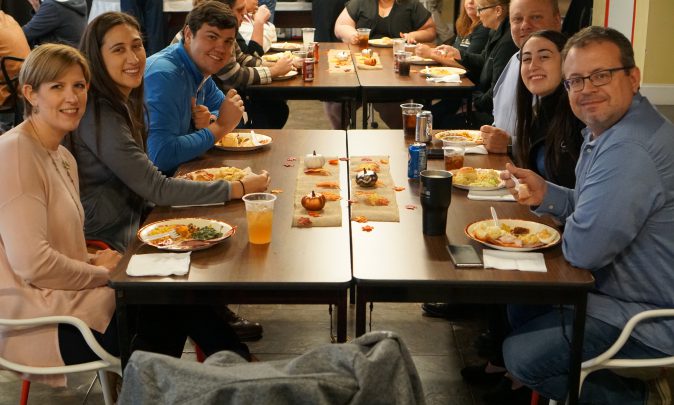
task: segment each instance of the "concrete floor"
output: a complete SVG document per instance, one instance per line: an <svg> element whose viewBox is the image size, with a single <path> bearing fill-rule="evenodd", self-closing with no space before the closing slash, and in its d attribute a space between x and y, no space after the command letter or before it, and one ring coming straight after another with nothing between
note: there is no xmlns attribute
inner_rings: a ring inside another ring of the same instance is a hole
<svg viewBox="0 0 674 405"><path fill-rule="evenodd" d="M464 365L479 362L471 343L484 326L484 322L478 319L453 322L421 316L420 304L377 303L372 314L372 329L377 330L390 330L399 334L407 344L422 380L428 404L483 405L481 397L486 388L470 386L463 382L459 372ZM263 339L250 344L251 351L262 361L293 357L319 345L330 343L330 318L326 306L277 305L240 305L231 308L248 318L262 323L265 330ZM83 403L86 391L95 373L84 373L70 378L70 387L62 389L56 389L40 384L33 384L29 404L53 404L66 405ZM292 101L291 106L292 113L286 128L297 129L330 129L316 101ZM19 401L20 381L10 373L0 371L0 405L15 405ZM95 384L86 404L103 404L99 385ZM349 307L349 338L353 337L354 307ZM674 120L674 106L667 106L660 109L670 120ZM184 358L189 361L194 359L193 349L188 342Z"/></svg>

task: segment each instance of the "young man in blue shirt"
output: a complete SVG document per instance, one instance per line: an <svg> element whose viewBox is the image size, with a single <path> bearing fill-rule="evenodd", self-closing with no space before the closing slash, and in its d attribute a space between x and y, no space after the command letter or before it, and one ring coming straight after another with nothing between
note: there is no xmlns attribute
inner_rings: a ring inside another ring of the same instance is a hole
<svg viewBox="0 0 674 405"><path fill-rule="evenodd" d="M515 189L509 174L504 174L507 184L520 203L535 207L535 213L552 215L565 221L562 245L564 256L574 266L590 270L596 281L594 290L589 293L582 358L586 360L602 353L613 344L629 318L644 310L674 308L674 231L674 126L665 118L639 93L640 75L629 40L612 28L588 27L572 37L563 52L563 70L572 110L587 126L583 131L584 141L576 170L577 181L574 189L568 189L546 182L533 172L507 165L508 171L519 179L524 188ZM515 378L547 397L560 401L564 399L568 382L569 344L567 340L572 327L572 314L570 309L530 308L510 306L510 317L514 330L504 343L503 350L507 368ZM610 371L604 370L590 374L581 393L581 403L643 404L654 400L641 380L624 378ZM618 354L618 358L646 358L670 356L674 354L674 318L661 318L639 324ZM671 393L665 384L659 384L660 400L671 401Z"/></svg>

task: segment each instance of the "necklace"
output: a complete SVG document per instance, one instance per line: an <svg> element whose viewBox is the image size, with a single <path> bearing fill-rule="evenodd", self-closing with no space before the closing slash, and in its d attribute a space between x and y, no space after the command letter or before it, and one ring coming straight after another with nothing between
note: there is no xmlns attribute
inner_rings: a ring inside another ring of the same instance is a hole
<svg viewBox="0 0 674 405"><path fill-rule="evenodd" d="M31 119L28 119L29 122L34 133L40 144L47 153L55 169L68 192L77 210L81 220L84 220L82 211L78 203L79 197L76 199L73 193L77 191L77 188L70 172L70 164L57 151L53 152L46 147L43 142ZM72 190L66 183L63 177L62 171L58 167L56 160L53 155L53 153L59 154L58 155L60 162L72 186Z"/></svg>

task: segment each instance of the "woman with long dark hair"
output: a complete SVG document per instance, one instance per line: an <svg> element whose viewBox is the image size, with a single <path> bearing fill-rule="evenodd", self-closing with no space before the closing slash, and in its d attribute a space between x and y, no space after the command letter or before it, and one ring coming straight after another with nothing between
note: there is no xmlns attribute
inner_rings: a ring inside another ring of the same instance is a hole
<svg viewBox="0 0 674 405"><path fill-rule="evenodd" d="M575 117L570 107L567 93L562 83L561 60L561 53L567 38L563 33L547 30L534 33L523 43L520 59L520 76L517 91L517 124L515 138L514 154L519 166L533 170L551 182L567 187L573 187L575 183L575 166L578 159L580 147L582 143L581 130L585 125Z"/></svg>

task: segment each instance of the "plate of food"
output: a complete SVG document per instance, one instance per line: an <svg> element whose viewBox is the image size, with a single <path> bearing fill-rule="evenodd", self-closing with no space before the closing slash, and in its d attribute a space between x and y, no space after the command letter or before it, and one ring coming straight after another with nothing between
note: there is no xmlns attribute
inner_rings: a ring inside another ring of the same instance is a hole
<svg viewBox="0 0 674 405"><path fill-rule="evenodd" d="M214 168L210 168L195 170L175 177L195 181L216 181L218 180L235 181L241 180L245 176L250 173L250 168L242 169L224 166L225 167Z"/></svg>
<svg viewBox="0 0 674 405"><path fill-rule="evenodd" d="M289 72L282 76L273 77L272 80L275 81L279 81L288 80L293 78L298 75L298 72L295 70L290 70Z"/></svg>
<svg viewBox="0 0 674 405"><path fill-rule="evenodd" d="M272 43L270 47L271 50L276 51L282 52L287 51L296 51L301 49L302 48L302 44L284 42L282 43Z"/></svg>
<svg viewBox="0 0 674 405"><path fill-rule="evenodd" d="M203 218L177 218L166 220L158 221L144 226L137 231L137 236L141 241L158 249L181 252L199 250L205 249L221 242L235 234L236 228L224 222L216 220Z"/></svg>
<svg viewBox="0 0 674 405"><path fill-rule="evenodd" d="M468 190L474 190L485 191L496 190L505 187L505 182L499 178L500 170L476 168L466 166L461 168L462 169L451 170L452 176L452 185L457 188Z"/></svg>
<svg viewBox="0 0 674 405"><path fill-rule="evenodd" d="M407 60L413 65L435 65L439 64L438 62L430 58L424 58L420 56L414 55L410 56Z"/></svg>
<svg viewBox="0 0 674 405"><path fill-rule="evenodd" d="M365 56L361 53L356 53L355 58L356 64L359 69L372 70L379 69L383 69L382 65L381 60L377 52L372 52L370 56Z"/></svg>
<svg viewBox="0 0 674 405"><path fill-rule="evenodd" d="M383 38L375 39L370 39L368 42L369 45L376 47L392 47L393 45L393 41L391 38L387 37L381 37Z"/></svg>
<svg viewBox="0 0 674 405"><path fill-rule="evenodd" d="M256 137L258 144L254 144L250 133L228 133L213 145L218 149L229 151L249 151L258 149L271 144L272 142L272 138L266 135L256 133Z"/></svg>
<svg viewBox="0 0 674 405"><path fill-rule="evenodd" d="M465 146L470 146L481 145L484 143L480 130L448 130L439 132L434 135L436 139L443 141L445 140L463 144Z"/></svg>
<svg viewBox="0 0 674 405"><path fill-rule="evenodd" d="M437 67L432 67L421 69L420 73L425 75L429 77L434 77L434 78L447 76L452 74L463 75L467 72L465 69L454 67L441 66Z"/></svg>
<svg viewBox="0 0 674 405"><path fill-rule="evenodd" d="M489 247L500 250L511 251L530 251L542 249L556 245L561 240L561 236L558 231L547 225L531 221L512 219L498 219L498 225L495 224L493 219L488 219L469 224L465 229L465 233L468 237Z"/></svg>
<svg viewBox="0 0 674 405"><path fill-rule="evenodd" d="M276 62L283 57L285 57L292 58L293 56L291 52L292 51L284 51L286 52L281 52L270 54L266 54L261 57L263 60L269 62L274 63Z"/></svg>

